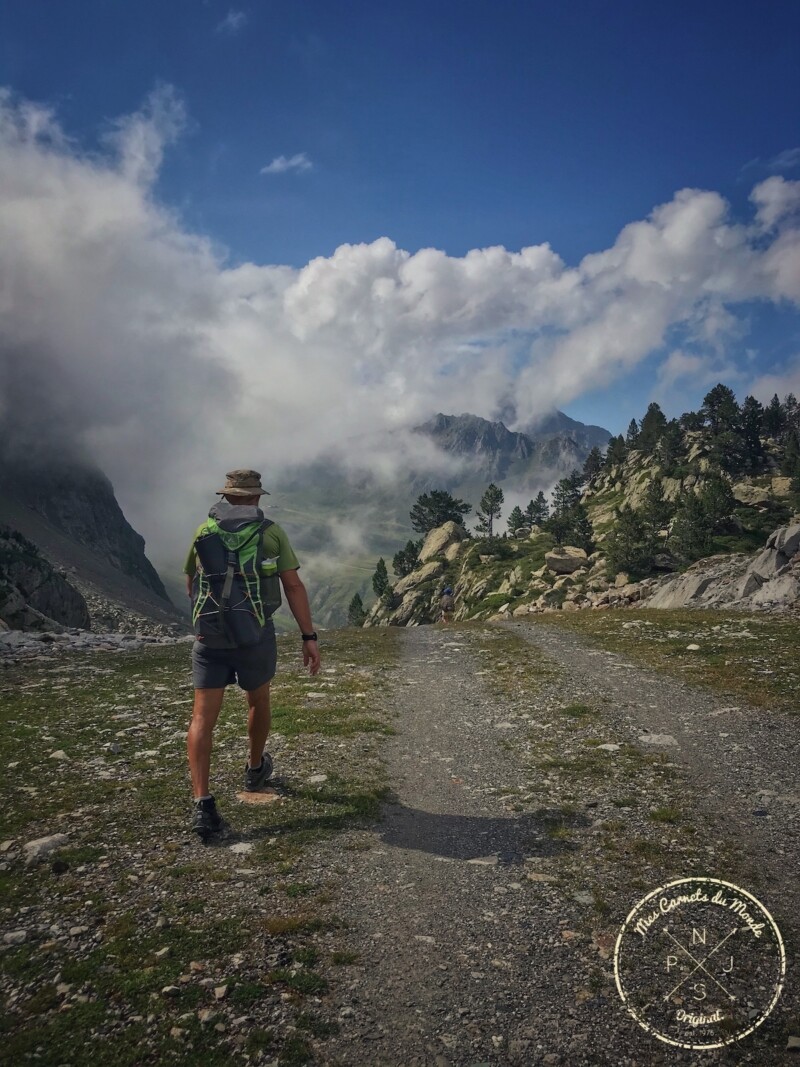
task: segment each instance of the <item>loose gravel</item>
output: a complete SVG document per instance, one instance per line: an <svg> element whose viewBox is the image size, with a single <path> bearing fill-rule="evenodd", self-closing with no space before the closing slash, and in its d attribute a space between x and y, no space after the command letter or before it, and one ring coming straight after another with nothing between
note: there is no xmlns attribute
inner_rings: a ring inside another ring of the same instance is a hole
<svg viewBox="0 0 800 1067"><path fill-rule="evenodd" d="M338 1018L340 1033L327 1042L320 1062L414 1067L495 1064L633 1065L668 1064L775 1064L794 1062L786 1041L797 1029L798 1001L791 960L787 989L769 1019L743 1045L702 1053L678 1050L647 1035L626 1012L613 981L613 946L621 924L638 899L671 879L698 874L735 882L759 896L775 915L792 957L797 931L797 720L726 705L724 701L626 662L558 629L513 624L503 629L414 627L402 633L403 656L393 697L396 734L385 746L392 794L379 825L325 845L317 857L346 888L339 908L359 957L348 982L333 989L326 1009Z"/></svg>

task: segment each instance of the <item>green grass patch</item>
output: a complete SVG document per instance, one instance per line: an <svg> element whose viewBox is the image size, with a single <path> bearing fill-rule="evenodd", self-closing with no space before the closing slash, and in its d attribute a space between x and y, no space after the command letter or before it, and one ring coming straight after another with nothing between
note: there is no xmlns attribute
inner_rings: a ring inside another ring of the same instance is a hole
<svg viewBox="0 0 800 1067"><path fill-rule="evenodd" d="M0 1024L7 1062L94 1067L100 1050L104 1067L138 1067L147 1048L148 1062L183 1062L225 1067L231 1063L230 1017L247 1012L267 1015L285 989L301 995L325 992L328 980L313 970L323 951L314 940L333 931L342 925L332 912L337 897L301 871L306 847L376 818L387 786L379 746L392 725L385 698L398 663L396 636L385 631L339 631L322 635L323 670L313 679L303 671L297 638L279 639L279 671L275 683L273 731L283 737L274 750L283 800L269 806L237 805L246 749L246 706L237 688L228 689L214 737L211 783L222 812L240 839L256 845L244 858L232 854L223 840L203 848L189 832L190 799L184 740L192 703L189 645L153 646L137 652L60 655L3 670L0 681L0 790L5 838L12 840L0 877L0 907L19 913L18 924L33 931L46 922L51 942L45 950L38 934L3 954L5 1016ZM307 1040L280 1027L248 1030L245 1051L285 1062L307 1062ZM21 844L63 830L69 843L34 869L25 866ZM264 939L285 942L296 966L263 981ZM282 918L272 902L309 902L302 914ZM199 1023L195 1012L210 1005L226 1032ZM218 1005L203 978L230 989ZM320 787L307 784L308 777L321 771L329 777ZM263 891L271 891L266 921ZM67 759L47 756L63 748ZM274 874L291 877L281 887Z"/></svg>
<svg viewBox="0 0 800 1067"><path fill-rule="evenodd" d="M540 621L581 632L601 647L622 653L644 666L674 674L697 685L711 689L754 706L782 710L791 714L800 714L800 618L704 610L661 611L653 609L623 611L558 613L529 617L534 625ZM700 646L694 650L688 649L689 644Z"/></svg>

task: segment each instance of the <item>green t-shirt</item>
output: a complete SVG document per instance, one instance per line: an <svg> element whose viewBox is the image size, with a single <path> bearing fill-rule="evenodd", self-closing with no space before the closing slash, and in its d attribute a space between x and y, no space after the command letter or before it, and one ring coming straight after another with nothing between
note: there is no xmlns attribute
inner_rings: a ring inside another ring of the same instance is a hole
<svg viewBox="0 0 800 1067"><path fill-rule="evenodd" d="M277 570L279 574L286 571L299 569L300 565L284 530L278 525L274 523L263 532L263 549L265 558L277 558ZM204 521L196 530L184 567L184 573L194 578L196 568L196 558L194 543L198 536L204 531L206 524Z"/></svg>

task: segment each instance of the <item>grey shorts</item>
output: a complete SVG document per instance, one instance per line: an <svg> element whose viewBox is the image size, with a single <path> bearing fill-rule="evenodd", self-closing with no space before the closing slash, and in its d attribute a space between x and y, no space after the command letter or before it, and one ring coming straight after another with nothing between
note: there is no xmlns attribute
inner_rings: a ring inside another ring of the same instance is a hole
<svg viewBox="0 0 800 1067"><path fill-rule="evenodd" d="M235 682L245 691L252 691L272 680L276 671L277 651L274 625L269 619L259 644L245 648L231 649L213 649L207 647L195 640L192 651L192 669L194 689L223 688Z"/></svg>

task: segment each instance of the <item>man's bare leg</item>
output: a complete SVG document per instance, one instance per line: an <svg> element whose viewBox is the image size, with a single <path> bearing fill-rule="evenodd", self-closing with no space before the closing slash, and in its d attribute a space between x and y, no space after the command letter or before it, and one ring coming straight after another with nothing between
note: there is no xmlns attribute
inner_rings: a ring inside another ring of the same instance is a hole
<svg viewBox="0 0 800 1067"><path fill-rule="evenodd" d="M255 690L246 692L248 708L249 765L252 769L260 766L271 725L270 688L271 683L267 682Z"/></svg>
<svg viewBox="0 0 800 1067"><path fill-rule="evenodd" d="M193 795L197 798L210 795L209 778L213 732L221 709L224 696L224 688L217 689L195 689L192 718L187 737L187 750L192 781Z"/></svg>

